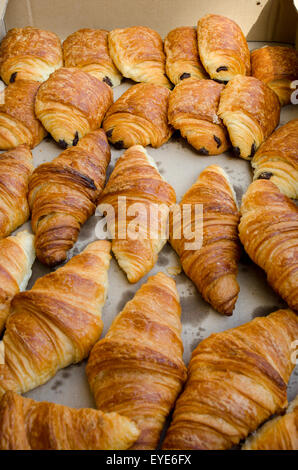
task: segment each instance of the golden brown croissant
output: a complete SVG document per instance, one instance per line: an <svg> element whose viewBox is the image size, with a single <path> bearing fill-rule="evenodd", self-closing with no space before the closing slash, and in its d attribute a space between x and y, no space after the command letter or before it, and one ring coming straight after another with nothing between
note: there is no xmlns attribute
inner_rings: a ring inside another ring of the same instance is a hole
<svg viewBox="0 0 298 470"><path fill-rule="evenodd" d="M298 53L294 48L285 46L265 46L253 51L251 55L252 75L267 84L277 95L282 106L290 103L293 90L290 83L298 78Z"/></svg>
<svg viewBox="0 0 298 470"><path fill-rule="evenodd" d="M221 450L228 449L237 444L273 414L281 412L287 405L287 384L295 363L291 362L292 342L298 338L298 317L292 310L279 310L266 317L261 317L238 327L212 335L201 342L193 352L188 371L188 379L184 391L176 403L172 421L163 445L163 449L176 449Z"/></svg>
<svg viewBox="0 0 298 470"><path fill-rule="evenodd" d="M137 292L132 300L128 302L122 311L113 322L105 338L97 343L91 351L86 370L90 386L95 398L97 408L105 412L114 411L133 420L141 431L140 437L131 449L156 449L165 421L171 410L186 378L186 369L182 360L183 347L181 339L180 307L178 294L174 280L160 272L149 279Z"/></svg>
<svg viewBox="0 0 298 470"><path fill-rule="evenodd" d="M28 26L24 28L14 28L9 31L1 43L0 50L0 72L2 80L7 84L20 79L33 80L41 82L47 80L50 74L63 65L62 50L60 40L55 33Z"/></svg>
<svg viewBox="0 0 298 470"><path fill-rule="evenodd" d="M107 113L103 123L103 127L110 141L114 144L117 149L126 148L136 145L141 145L145 146L150 145L157 148L169 140L173 132L172 128L168 124L168 105L170 92L167 88L150 83L141 83L131 87L112 105Z"/></svg>
<svg viewBox="0 0 298 470"><path fill-rule="evenodd" d="M196 29L192 27L179 27L169 32L164 42L164 46L166 57L166 72L169 78L175 85L187 78L191 77L199 79L207 78L208 76L201 63L199 58L197 42L197 36Z"/></svg>
<svg viewBox="0 0 298 470"><path fill-rule="evenodd" d="M45 264L52 266L66 260L67 252L76 242L81 226L95 211L95 203L103 188L105 183L106 170L110 160L110 151L107 139L103 130L99 129L88 134L79 141L78 145L65 150L51 162L42 164L34 171L29 184L29 193L28 198L32 214L32 229L36 235L35 244L38 259Z"/></svg>
<svg viewBox="0 0 298 470"><path fill-rule="evenodd" d="M251 159L262 142L272 133L279 123L280 115L280 105L277 96L269 87L259 80L253 77L247 77L239 75L230 81L222 92L220 100L218 114L226 126L232 143L235 155L247 159Z"/></svg>
<svg viewBox="0 0 298 470"><path fill-rule="evenodd" d="M79 139L91 131L99 128L106 112L113 101L113 94L111 88L107 85L88 73L75 68L61 68L52 74L48 80L41 85L36 96L35 109L36 115L40 120L51 135L60 145L64 150L67 146L76 145Z"/></svg>
<svg viewBox="0 0 298 470"><path fill-rule="evenodd" d="M4 239L0 240L0 335L4 327L6 320L9 314L11 300L19 291L23 291L26 287L32 273L31 268L35 258L34 241L34 236L27 231L23 231L14 236L8 237Z"/></svg>
<svg viewBox="0 0 298 470"><path fill-rule="evenodd" d="M252 160L251 164L254 169L254 179L269 179L276 184L282 193L289 197L298 199L298 119L289 122L275 131L260 147Z"/></svg>
<svg viewBox="0 0 298 470"><path fill-rule="evenodd" d="M109 54L108 45L108 31L97 29L84 28L73 33L64 41L63 46L64 63L65 67L77 67L86 72L88 72L95 77L112 87L120 84L122 76L116 68Z"/></svg>
<svg viewBox="0 0 298 470"><path fill-rule="evenodd" d="M27 198L29 178L33 170L32 157L32 153L26 145L21 145L14 149L0 155L0 239L7 236L17 228L28 220L30 213Z"/></svg>
<svg viewBox="0 0 298 470"><path fill-rule="evenodd" d="M158 33L150 28L141 26L137 26L121 29L116 29L110 32L108 37L109 49L112 60L124 77L129 78L137 82L149 82L171 88L171 85L166 76L165 71L165 55L163 49L163 42Z"/></svg>
<svg viewBox="0 0 298 470"><path fill-rule="evenodd" d="M250 75L251 66L250 63L250 54L246 40L240 27L232 20L221 15L209 14L200 19L198 23L198 46L200 58L204 67L212 78L221 81L228 81L238 74L243 75Z"/></svg>
<svg viewBox="0 0 298 470"><path fill-rule="evenodd" d="M266 272L268 281L271 286L287 303L293 310L298 310L298 209L295 203L281 193L276 185L270 181L262 179L252 182L242 200L241 211L242 216L239 226L240 239L246 251L252 260Z"/></svg>
<svg viewBox="0 0 298 470"><path fill-rule="evenodd" d="M11 312L6 323L6 328L3 340L0 344L0 397L8 390L23 393L32 389L44 383L54 376L58 370L78 362L87 357L92 347L99 338L103 327L101 312L105 300L108 281L107 273L110 260L110 243L106 241L96 241L87 246L83 252L72 258L65 266L38 279L31 290L17 294L11 302Z"/></svg>
<svg viewBox="0 0 298 470"><path fill-rule="evenodd" d="M166 242L167 238L166 231L166 225L169 213L169 208L176 200L175 191L160 175L154 161L142 146L133 146L128 149L117 161L110 178L99 200L99 207L102 212L106 212L106 204L113 209L112 213L107 212L107 227L112 239L112 250L120 266L125 272L129 281L133 283L137 282L152 269L157 260L158 254ZM123 210L125 217L121 216Z"/></svg>
<svg viewBox="0 0 298 470"><path fill-rule="evenodd" d="M35 115L34 108L35 99L39 86L38 82L26 80L18 80L17 82L10 84L4 89L3 102L0 106L0 149L4 150L14 148L22 144L27 144L31 149L39 144L46 135L45 130Z"/></svg>
<svg viewBox="0 0 298 470"><path fill-rule="evenodd" d="M237 264L240 254L240 250L237 231L239 218L234 192L223 169L216 165L211 165L204 170L190 189L186 192L180 204L182 210L187 205L191 205L191 221L183 216L181 237L177 227L177 222L171 217L171 226L170 235L171 244L180 258L183 269L187 275L194 283L205 300L210 303L215 310L226 315L232 315L239 292L239 286L236 279L237 273ZM196 205L202 205L203 214L202 241L202 246L196 248L187 245L198 241L193 233L197 226L195 219L199 217L196 213ZM191 222L192 234L188 234Z"/></svg>
<svg viewBox="0 0 298 470"><path fill-rule="evenodd" d="M283 416L274 418L266 423L246 440L245 444L242 447L243 450L298 450L298 394L295 399L290 404L285 415Z"/></svg>
<svg viewBox="0 0 298 470"><path fill-rule="evenodd" d="M116 413L105 413L91 409L75 409L49 402L37 402L31 399L22 397L13 392L7 392L0 402L0 450L126 450L138 439L139 431L134 423L128 419Z"/></svg>
<svg viewBox="0 0 298 470"><path fill-rule="evenodd" d="M178 84L170 94L168 116L169 122L173 127L180 130L182 136L187 139L190 144L203 155L215 155L220 154L228 149L229 145L227 132L221 120L217 115L220 96L224 86L211 80L199 80L190 78Z"/></svg>

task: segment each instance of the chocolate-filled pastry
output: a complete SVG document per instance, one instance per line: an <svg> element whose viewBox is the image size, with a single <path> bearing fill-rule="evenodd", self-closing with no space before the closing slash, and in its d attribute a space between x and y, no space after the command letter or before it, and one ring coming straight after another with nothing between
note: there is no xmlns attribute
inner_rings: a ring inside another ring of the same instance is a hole
<svg viewBox="0 0 298 470"><path fill-rule="evenodd" d="M41 82L47 80L51 73L63 66L63 59L60 39L55 33L28 26L23 28L14 28L9 31L1 42L0 49L0 74L3 81L8 84L20 79L33 80Z"/></svg>
<svg viewBox="0 0 298 470"><path fill-rule="evenodd" d="M17 228L28 220L30 215L29 206L27 198L29 178L33 170L32 158L32 154L27 146L22 145L10 151L0 154L0 239L7 236Z"/></svg>
<svg viewBox="0 0 298 470"><path fill-rule="evenodd" d="M282 412L287 407L287 384L295 365L292 359L293 343L298 338L298 317L292 310L279 310L265 317L260 317L238 327L212 335L202 341L193 352L188 371L188 380L183 392L177 400L172 421L163 444L163 449L188 450L223 450L231 448L245 438L273 414Z"/></svg>
<svg viewBox="0 0 298 470"><path fill-rule="evenodd" d="M97 408L105 412L114 411L134 421L141 433L131 450L152 450L157 447L165 422L186 379L186 369L182 360L183 348L181 337L181 309L175 281L163 273L159 273L150 278L137 292L132 300L127 303L121 313L116 317L104 339L97 342L91 352L86 369L88 380L95 399Z"/></svg>
<svg viewBox="0 0 298 470"><path fill-rule="evenodd" d="M239 292L239 286L237 282L237 263L240 256L240 248L238 238L238 230L239 214L236 203L234 192L223 169L216 165L211 165L204 170L190 189L184 195L180 204L182 215L186 206L191 205L190 217L184 216L181 224L180 218L175 220L171 216L170 235L171 244L180 258L182 266L186 274L194 283L205 300L210 303L215 310L225 315L232 315ZM203 215L202 240L197 240L193 234L188 235L188 229L197 227L199 216L195 208L201 204L203 208ZM196 241L200 244L197 248L189 246Z"/></svg>
<svg viewBox="0 0 298 470"><path fill-rule="evenodd" d="M248 438L242 447L242 450L298 450L298 394L295 399L290 403L284 416L280 416L268 421L260 428Z"/></svg>
<svg viewBox="0 0 298 470"><path fill-rule="evenodd" d="M189 78L178 84L171 93L169 100L169 108L168 115L169 123L175 128L180 130L182 136L202 155L215 155L220 154L228 149L229 145L227 132L221 120L217 114L220 95L225 86L210 80L201 80Z"/></svg>
<svg viewBox="0 0 298 470"><path fill-rule="evenodd" d="M149 83L143 83L132 86L124 93L120 97L110 108L107 113L103 123L103 127L109 139L118 149L130 147L134 145L151 146L156 148L168 141L174 131L168 124L168 106L170 91L164 87Z"/></svg>
<svg viewBox="0 0 298 470"><path fill-rule="evenodd" d="M82 71L87 72L112 87L119 85L122 77L121 75L115 66L109 54L108 43L108 31L97 29L84 28L71 34L63 43L63 49L64 63L65 67L76 67L81 69Z"/></svg>
<svg viewBox="0 0 298 470"><path fill-rule="evenodd" d="M10 304L13 297L20 291L26 290L25 289L32 273L31 267L35 259L34 240L34 236L26 231L22 231L15 236L11 236L4 239L0 240L0 335L3 329L10 310Z"/></svg>
<svg viewBox="0 0 298 470"><path fill-rule="evenodd" d="M209 78L201 63L199 58L197 42L197 36L196 29L192 27L179 27L169 32L164 42L164 47L166 55L166 72L172 83L176 84L185 79L191 77L199 79Z"/></svg>
<svg viewBox="0 0 298 470"><path fill-rule="evenodd" d="M239 226L240 239L247 253L254 262L266 272L268 282L271 286L285 301L294 310L298 311L298 208L294 202L282 194L274 183L265 179L259 179L250 185L242 200L241 211L242 216Z"/></svg>
<svg viewBox="0 0 298 470"><path fill-rule="evenodd" d="M45 264L52 266L65 260L69 249L73 246L77 239L81 226L95 211L95 203L105 184L106 170L110 160L110 151L106 136L102 128L88 134L80 140L77 146L67 149L49 163L45 163L36 168L30 181L28 198L32 213L32 228L35 234L35 245L38 259Z"/></svg>
<svg viewBox="0 0 298 470"><path fill-rule="evenodd" d="M227 128L233 147L234 154L248 160L252 158L262 142L272 133L279 123L280 115L280 104L276 94L266 85L261 81L253 77L247 77L239 75L230 81L222 92L220 100L218 114Z"/></svg>
<svg viewBox="0 0 298 470"><path fill-rule="evenodd" d="M108 38L110 55L114 63L124 77L129 78L137 82L150 82L158 85L162 85L171 88L171 85L166 76L165 71L165 55L163 49L163 41L157 32L147 27L141 26L132 27L112 30L109 34Z"/></svg>
<svg viewBox="0 0 298 470"><path fill-rule="evenodd" d="M298 199L298 119L289 122L275 131L260 147L251 162L254 169L254 179L268 179L277 185L282 193L291 198Z"/></svg>
<svg viewBox="0 0 298 470"><path fill-rule="evenodd" d="M200 19L198 23L198 46L200 58L204 67L207 71L212 79L218 80L224 82L231 80L235 75L250 75L251 68L250 61L250 52L244 35L239 26L232 20L221 15L209 14Z"/></svg>
<svg viewBox="0 0 298 470"><path fill-rule="evenodd" d="M160 252L167 240L167 233L166 229L170 206L176 202L175 190L162 178L153 160L142 146L133 146L128 149L117 161L109 180L98 202L100 210L104 211L112 206L113 211L107 210L107 227L112 239L112 250L120 266L126 274L129 282L133 283L137 282L153 268Z"/></svg>
<svg viewBox="0 0 298 470"><path fill-rule="evenodd" d="M104 413L98 410L90 409L76 409L58 404L47 402L37 402L28 398L24 398L13 392L7 392L0 402L0 450L124 450L130 447L137 439L140 432L132 421L116 413Z"/></svg>
<svg viewBox="0 0 298 470"><path fill-rule="evenodd" d="M19 293L12 300L10 314L6 323L6 328L3 339L0 343L0 397L9 390L19 393L24 393L45 383L55 375L57 371L74 363L78 363L88 356L91 349L98 340L103 328L101 313L106 297L108 282L107 273L110 261L110 243L104 239L90 244L79 254L62 267L38 279L31 290Z"/></svg>
<svg viewBox="0 0 298 470"><path fill-rule="evenodd" d="M266 46L253 51L251 55L252 75L267 84L277 95L282 106L290 103L293 90L291 87L291 82L298 79L298 53L293 47L281 46Z"/></svg>
<svg viewBox="0 0 298 470"><path fill-rule="evenodd" d="M18 80L17 82L9 84L4 90L3 101L0 105L0 150L12 149L22 144L27 144L30 148L34 148L42 141L46 134L46 132L39 120L35 117L34 105L37 92L39 88L39 83L31 80Z"/></svg>
<svg viewBox="0 0 298 470"><path fill-rule="evenodd" d="M40 120L51 135L59 144L64 150L68 146L76 145L79 139L91 131L99 128L106 112L113 102L113 93L110 86L99 80L88 73L75 68L66 68L64 67L53 73L48 80L41 85L36 96L35 109L36 115Z"/></svg>

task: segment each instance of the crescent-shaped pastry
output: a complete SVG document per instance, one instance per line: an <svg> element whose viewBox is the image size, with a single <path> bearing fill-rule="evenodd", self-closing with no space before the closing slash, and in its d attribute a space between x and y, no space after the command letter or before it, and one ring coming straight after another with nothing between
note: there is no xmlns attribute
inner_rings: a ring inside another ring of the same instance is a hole
<svg viewBox="0 0 298 470"><path fill-rule="evenodd" d="M276 184L282 193L291 198L298 199L298 119L289 122L275 131L260 147L251 162L254 172L254 179L269 179Z"/></svg>
<svg viewBox="0 0 298 470"><path fill-rule="evenodd" d="M250 52L244 35L240 27L232 20L220 15L210 14L205 16L198 21L198 46L200 58L204 67L209 74L211 78L224 82L231 80L235 75L250 75L251 68L250 61Z"/></svg>
<svg viewBox="0 0 298 470"><path fill-rule="evenodd" d="M279 123L280 115L280 104L276 94L266 85L255 77L247 77L239 75L230 81L222 92L219 105L218 115L223 121L228 131L235 155L245 159L251 159L262 142L272 133Z"/></svg>
<svg viewBox="0 0 298 470"><path fill-rule="evenodd" d="M177 231L177 222L170 217L171 222L170 235L171 244L180 258L183 269L188 277L192 280L205 300L210 303L215 310L225 315L232 315L239 292L239 286L237 282L237 265L240 255L240 249L238 237L238 229L239 215L234 192L223 169L216 165L211 165L204 170L193 185L186 193L182 199L180 206L183 217L182 221L178 220L181 230ZM202 239L196 240L197 232L194 237L194 227L198 227L200 219L202 223ZM185 214L187 205L191 207L188 218ZM196 207L201 207L203 212L200 217L197 212ZM198 247L189 246L195 242L199 243Z"/></svg>
<svg viewBox="0 0 298 470"><path fill-rule="evenodd" d="M129 78L137 82L149 82L171 88L171 85L165 73L165 55L163 49L163 42L159 34L150 28L141 26L132 27L112 30L109 34L108 39L110 55L114 63L124 77Z"/></svg>
<svg viewBox="0 0 298 470"><path fill-rule="evenodd" d="M34 108L35 99L39 88L39 83L31 80L19 80L14 83L9 84L4 91L2 104L0 104L0 149L5 150L12 149L22 144L27 144L30 148L34 148L42 141L46 134L45 130L35 115Z"/></svg>
<svg viewBox="0 0 298 470"><path fill-rule="evenodd" d="M120 85L122 76L116 68L109 54L108 43L108 31L97 29L84 28L71 34L63 43L63 49L64 63L65 67L76 67L81 69L82 71L87 72L112 87Z"/></svg>
<svg viewBox="0 0 298 470"><path fill-rule="evenodd" d="M186 379L186 369L182 360L183 346L181 339L181 323L180 318L181 310L178 294L174 280L163 273L159 273L149 279L137 292L132 300L127 303L122 311L113 322L106 336L95 345L91 352L86 369L89 384L94 395L97 408L105 412L114 411L134 421L141 433L131 450L151 450L157 447L165 422Z"/></svg>
<svg viewBox="0 0 298 470"><path fill-rule="evenodd" d="M41 85L36 96L35 109L36 115L43 124L46 129L64 150L68 146L76 145L79 139L88 133L100 127L103 119L106 112L113 102L113 94L111 87L100 81L88 73L75 68L61 68L52 74L48 80Z"/></svg>
<svg viewBox="0 0 298 470"><path fill-rule="evenodd" d="M91 243L79 255L75 256L64 266L38 279L31 290L19 293L12 300L10 314L6 323L6 328L3 339L0 343L0 397L9 390L19 393L24 393L45 383L56 374L58 370L79 362L86 358L93 346L99 338L103 328L103 323L101 319L101 311L105 301L107 291L108 279L107 273L110 261L110 242L101 240Z"/></svg>
<svg viewBox="0 0 298 470"><path fill-rule="evenodd" d="M104 413L98 410L88 409L75 409L58 404L46 402L37 402L28 398L24 398L13 392L7 392L0 402L0 450L126 450L135 442L140 432L132 421L116 413Z"/></svg>
<svg viewBox="0 0 298 470"><path fill-rule="evenodd" d="M160 175L154 161L142 146L133 146L128 149L117 161L109 180L99 200L99 209L107 213L106 220L109 233L112 239L112 250L120 266L126 274L129 282L133 283L137 282L152 269L157 260L159 253L167 240L167 223L170 206L174 204L176 200L175 191Z"/></svg>
<svg viewBox="0 0 298 470"><path fill-rule="evenodd" d="M1 42L0 49L0 74L3 81L7 84L20 79L33 80L41 82L47 80L51 73L63 66L63 61L61 43L59 38L55 33L28 26L23 28L14 28L9 31Z"/></svg>
<svg viewBox="0 0 298 470"><path fill-rule="evenodd" d="M293 343L298 337L298 317L292 310L279 310L265 317L256 318L250 322L233 329L214 334L203 340L194 351L188 369L188 380L183 392L177 400L172 422L165 438L163 449L188 450L222 450L229 449L237 444L273 414L282 412L287 407L287 384L295 365L291 358L293 351Z"/></svg>
<svg viewBox="0 0 298 470"><path fill-rule="evenodd" d="M241 211L242 216L239 226L240 239L249 257L266 272L268 282L271 286L287 303L294 310L298 311L298 207L288 198L281 193L276 185L270 181L262 179L253 182L249 187L242 200Z"/></svg>
<svg viewBox="0 0 298 470"><path fill-rule="evenodd" d="M4 153L0 154L0 239L7 236L17 228L28 220L30 215L29 206L27 198L29 178L33 170L32 158L32 154L27 146L22 145L12 150Z"/></svg>
<svg viewBox="0 0 298 470"><path fill-rule="evenodd" d="M6 320L9 314L11 299L20 291L26 290L25 289L32 273L32 265L35 259L34 240L34 236L26 231L22 231L15 236L11 236L4 239L0 240L0 335L4 327Z"/></svg>
<svg viewBox="0 0 298 470"><path fill-rule="evenodd" d="M220 95L225 86L210 80L201 80L189 78L178 84L170 94L168 116L169 122L173 127L180 130L182 136L202 155L215 155L220 154L228 149L229 145L227 132L221 120L217 114Z"/></svg>
<svg viewBox="0 0 298 470"><path fill-rule="evenodd" d="M69 249L73 246L77 239L81 227L94 212L96 201L105 184L106 170L110 160L110 150L106 136L102 128L88 134L80 140L77 146L67 149L49 163L45 163L36 168L30 181L28 198L32 214L32 228L35 235L35 244L37 256L40 261L51 266L55 265L65 260Z"/></svg>
<svg viewBox="0 0 298 470"><path fill-rule="evenodd" d="M284 416L277 417L271 420L266 423L246 440L245 444L242 446L242 450L298 450L298 394L295 399L290 404Z"/></svg>
<svg viewBox="0 0 298 470"><path fill-rule="evenodd" d="M103 123L103 127L109 139L117 149L126 148L136 145L159 147L169 140L173 132L172 128L168 124L168 107L170 92L167 88L149 83L142 83L130 87L110 108L107 113Z"/></svg>
<svg viewBox="0 0 298 470"><path fill-rule="evenodd" d="M285 46L266 46L253 51L251 55L252 75L267 84L277 95L282 106L290 103L293 90L291 87L291 82L298 79L298 53L294 48Z"/></svg>
<svg viewBox="0 0 298 470"><path fill-rule="evenodd" d="M172 83L176 85L183 80L190 77L201 79L207 78L208 76L201 63L199 57L197 42L197 33L195 28L191 27L179 27L169 32L164 42L164 48L166 56L166 72Z"/></svg>

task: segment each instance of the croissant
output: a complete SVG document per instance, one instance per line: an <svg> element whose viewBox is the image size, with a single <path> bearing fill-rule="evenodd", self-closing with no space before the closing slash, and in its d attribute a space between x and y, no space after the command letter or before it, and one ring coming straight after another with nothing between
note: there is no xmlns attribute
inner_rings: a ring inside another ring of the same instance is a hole
<svg viewBox="0 0 298 470"><path fill-rule="evenodd" d="M194 283L205 300L210 303L215 310L225 315L232 315L239 292L239 286L236 279L237 273L237 265L240 255L240 250L237 231L239 219L239 214L233 190L223 169L216 165L211 165L204 170L193 185L186 193L182 199L180 206L183 213L188 204L191 208L190 218L185 216L182 221L175 219L171 216L170 238L171 244L180 258L183 269L186 274ZM202 240L198 239L198 232L194 235L200 216L203 217ZM202 216L196 213L197 205L202 205ZM182 233L178 230L177 222L182 225ZM199 246L188 246L198 241ZM188 233L191 227L193 232Z"/></svg>
<svg viewBox="0 0 298 470"><path fill-rule="evenodd" d="M241 211L242 216L239 226L240 239L246 251L252 260L266 272L268 281L271 286L287 303L293 310L298 310L298 208L294 203L280 192L275 184L270 181L262 179L252 182L242 200Z"/></svg>
<svg viewBox="0 0 298 470"><path fill-rule="evenodd" d="M38 279L31 290L17 294L13 299L11 305L11 312L7 320L3 340L0 344L0 397L8 390L24 393L43 384L55 375L58 370L80 361L87 357L92 347L99 338L103 328L101 317L101 311L105 300L108 280L107 275L110 259L110 243L106 241L97 241L88 245L83 252L72 258L65 266Z"/></svg>
<svg viewBox="0 0 298 470"><path fill-rule="evenodd" d="M250 436L242 447L243 450L298 450L298 394L295 399L290 404L285 415L283 416L274 418L266 423L254 434Z"/></svg>
<svg viewBox="0 0 298 470"><path fill-rule="evenodd" d="M169 140L173 132L172 128L168 124L168 105L170 92L167 88L149 83L141 83L131 87L112 105L107 113L103 123L103 127L110 141L114 144L117 149L126 148L136 145L141 145L146 146L151 144L155 148L159 147Z"/></svg>
<svg viewBox="0 0 298 470"><path fill-rule="evenodd" d="M260 147L251 162L254 172L254 179L269 179L276 184L282 193L289 197L298 199L298 118L287 123L275 131Z"/></svg>
<svg viewBox="0 0 298 470"><path fill-rule="evenodd" d="M230 80L237 75L250 75L251 68L250 59L250 54L246 39L240 27L232 20L220 15L210 14L205 16L198 21L198 47L200 58L204 67L212 79L218 80L223 83Z"/></svg>
<svg viewBox="0 0 298 470"><path fill-rule="evenodd" d="M96 207L95 203L104 186L107 166L110 160L110 151L107 139L103 130L99 129L88 134L80 140L77 146L65 150L51 162L40 165L34 172L30 181L28 198L32 214L32 230L36 234L35 243L37 256L40 261L50 266L55 265L65 260L69 249L73 246L77 239L81 227L94 212Z"/></svg>
<svg viewBox="0 0 298 470"><path fill-rule="evenodd" d="M4 239L0 240L0 335L4 327L6 320L9 314L11 300L18 292L25 289L32 273L31 268L35 258L34 241L34 236L25 231L21 231L15 236L8 237Z"/></svg>
<svg viewBox="0 0 298 470"><path fill-rule="evenodd" d="M230 81L222 92L219 105L218 114L227 128L233 147L235 155L247 159L251 159L262 142L272 133L279 123L280 115L280 105L277 96L269 87L259 80L253 77L247 77L239 75Z"/></svg>
<svg viewBox="0 0 298 470"><path fill-rule="evenodd" d="M99 200L99 209L104 212L112 207L113 211L107 211L106 221L108 230L112 239L112 250L120 266L126 274L129 282L133 283L137 282L152 269L157 260L158 255L167 240L166 227L170 206L175 203L176 198L174 190L160 175L154 161L142 146L133 146L128 149L117 161L109 180Z"/></svg>
<svg viewBox="0 0 298 470"><path fill-rule="evenodd" d="M111 88L107 85L88 73L75 68L61 68L52 74L48 80L41 85L36 96L35 107L36 116L40 119L46 129L64 150L67 146L76 145L79 139L91 131L99 128L106 112L113 101L113 94Z"/></svg>
<svg viewBox="0 0 298 470"><path fill-rule="evenodd" d="M97 29L84 28L71 34L63 43L63 49L64 63L66 67L78 67L83 71L88 72L95 77L112 87L115 86L120 85L122 76L116 68L109 54L108 45L108 31Z"/></svg>
<svg viewBox="0 0 298 470"><path fill-rule="evenodd" d="M22 144L27 144L30 148L34 148L42 141L46 134L45 130L35 115L34 110L34 104L36 95L39 87L39 83L27 80L19 80L14 83L10 84L4 89L3 102L0 106L0 149L5 150L14 148Z"/></svg>
<svg viewBox="0 0 298 470"><path fill-rule="evenodd" d="M91 351L86 370L90 386L95 398L97 408L105 412L115 411L133 420L142 433L131 449L148 450L156 448L165 422L186 378L186 369L182 360L183 347L181 337L180 307L178 294L174 280L162 273L159 273L149 279L137 292L132 300L128 302L122 311L113 322L105 338L98 342Z"/></svg>
<svg viewBox="0 0 298 470"><path fill-rule="evenodd" d="M180 130L182 136L202 155L215 155L220 154L228 149L229 145L227 132L221 120L217 115L220 96L224 86L211 80L198 80L194 78L190 78L178 84L170 95L168 116L169 122L173 127Z"/></svg>
<svg viewBox="0 0 298 470"><path fill-rule="evenodd" d="M31 399L22 397L13 392L7 392L3 397L0 403L0 450L126 450L138 439L139 431L132 421L116 413L105 413L91 409L73 409L62 405L46 402L37 402Z"/></svg>
<svg viewBox="0 0 298 470"><path fill-rule="evenodd" d="M260 317L238 327L212 335L201 342L193 352L188 371L188 380L182 394L176 402L173 419L163 444L163 449L174 449L221 450L228 449L237 444L273 414L281 412L287 405L287 384L294 365L291 359L292 343L298 336L298 317L290 310L279 310L266 317Z"/></svg>
<svg viewBox="0 0 298 470"><path fill-rule="evenodd" d="M62 50L60 40L55 33L28 26L24 28L14 28L10 30L2 41L0 47L0 74L3 81L8 84L20 79L33 80L41 82L47 80L50 74L63 65Z"/></svg>
<svg viewBox="0 0 298 470"><path fill-rule="evenodd" d="M298 53L294 48L285 46L265 46L252 52L251 55L252 75L267 84L277 95L282 106L290 103L293 90L290 83L298 78Z"/></svg>
<svg viewBox="0 0 298 470"><path fill-rule="evenodd" d="M0 155L0 239L6 237L17 228L28 220L30 213L27 198L29 178L33 170L32 157L32 153L26 145L21 145L14 149Z"/></svg>
<svg viewBox="0 0 298 470"><path fill-rule="evenodd" d="M116 29L110 32L108 37L109 49L112 60L124 77L129 78L137 82L148 82L164 86L171 88L171 85L165 73L165 55L163 49L163 41L157 32L147 27L138 26L121 29Z"/></svg>
<svg viewBox="0 0 298 470"><path fill-rule="evenodd" d="M164 42L164 46L166 57L166 72L172 83L176 85L183 80L190 77L201 79L207 78L208 76L203 67L199 58L197 42L197 36L196 29L192 27L179 27L169 32Z"/></svg>

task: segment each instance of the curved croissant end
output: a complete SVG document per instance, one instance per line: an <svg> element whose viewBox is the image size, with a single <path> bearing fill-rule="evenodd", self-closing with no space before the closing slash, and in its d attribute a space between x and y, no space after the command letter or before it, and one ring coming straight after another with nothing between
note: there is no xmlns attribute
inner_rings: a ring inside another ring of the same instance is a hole
<svg viewBox="0 0 298 470"><path fill-rule="evenodd" d="M78 140L91 131L99 128L106 112L114 100L111 88L88 73L75 68L61 68L53 73L48 80L41 85L36 96L35 107L35 111L36 115L53 138L64 148L77 144Z"/></svg>
<svg viewBox="0 0 298 470"><path fill-rule="evenodd" d="M297 151L298 145L298 118L287 123L278 129L260 146L251 163L254 170L254 180L263 179L268 179L278 186L279 190L285 195L291 198L298 199L298 155Z"/></svg>
<svg viewBox="0 0 298 470"><path fill-rule="evenodd" d="M67 149L51 162L40 165L34 172L30 181L28 198L32 213L32 228L36 236L35 245L38 259L45 264L52 266L66 260L67 252L76 242L81 226L93 213L95 209L95 203L103 188L105 183L106 170L110 160L110 151L106 136L103 130L99 129L88 134L80 140L77 146Z"/></svg>
<svg viewBox="0 0 298 470"><path fill-rule="evenodd" d="M271 286L287 303L293 310L298 310L298 253L297 249L298 231L298 209L295 203L281 193L276 185L270 181L262 179L252 182L242 200L241 211L242 216L239 226L239 233L240 239L246 251L252 260L266 272L268 281Z"/></svg>
<svg viewBox="0 0 298 470"><path fill-rule="evenodd" d="M110 243L106 241L96 241L87 246L83 252L72 258L65 266L38 279L31 290L17 294L14 298L11 305L11 315L7 318L6 329L0 347L2 358L0 358L0 396L9 390L24 393L44 383L54 376L58 370L71 364L79 362L87 357L92 347L99 338L103 327L101 312L106 296L108 281L107 273L110 261Z"/></svg>
<svg viewBox="0 0 298 470"><path fill-rule="evenodd" d="M165 438L163 449L200 450L221 450L228 449L237 444L273 414L282 412L287 405L287 384L295 365L291 359L293 352L292 342L298 337L298 317L292 310L279 310L265 317L256 318L250 322L235 328L212 335L200 343L194 351L188 369L188 380L183 392L177 400L172 422Z"/></svg>
<svg viewBox="0 0 298 470"><path fill-rule="evenodd" d="M132 448L135 450L156 449L165 421L173 406L186 378L186 369L182 360L183 348L181 337L180 307L178 294L174 280L161 272L149 278L137 292L132 300L127 303L122 311L113 322L105 338L95 345L90 355L86 370L89 383L95 398L97 408L105 412L115 411L133 420L141 431L139 438Z"/></svg>
<svg viewBox="0 0 298 470"><path fill-rule="evenodd" d="M91 409L74 409L62 405L46 402L37 402L31 399L22 397L12 392L7 392L0 402L0 450L126 450L138 439L139 431L132 421L116 413L105 413Z"/></svg>

